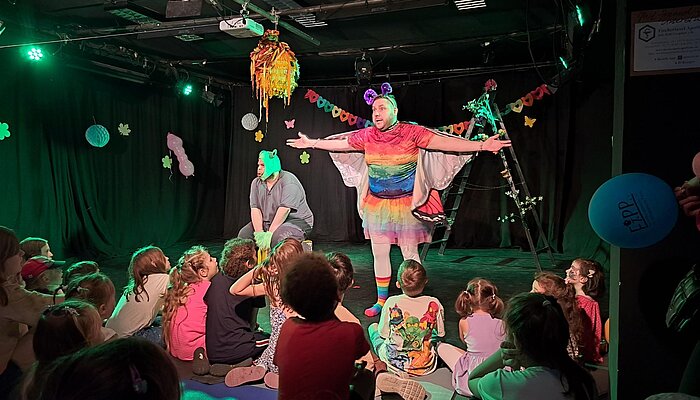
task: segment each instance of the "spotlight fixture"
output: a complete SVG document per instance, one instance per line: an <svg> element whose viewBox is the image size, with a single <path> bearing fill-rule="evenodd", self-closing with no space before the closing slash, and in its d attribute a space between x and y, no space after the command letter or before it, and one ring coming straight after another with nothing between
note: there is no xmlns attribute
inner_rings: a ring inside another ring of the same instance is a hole
<svg viewBox="0 0 700 400"><path fill-rule="evenodd" d="M202 99L206 102L215 106L216 107L220 107L223 102L223 96L219 94L217 94L209 90L208 85L205 84L204 89L201 94Z"/></svg>
<svg viewBox="0 0 700 400"><path fill-rule="evenodd" d="M355 67L356 77L359 83L365 81L370 81L372 77L372 62L371 58L366 57L365 53L363 53L362 58L355 58Z"/></svg>
<svg viewBox="0 0 700 400"><path fill-rule="evenodd" d="M27 54L30 60L33 61L37 62L42 60L43 56L44 56L42 51L41 48L35 47L34 47L27 51Z"/></svg>
<svg viewBox="0 0 700 400"><path fill-rule="evenodd" d="M194 90L193 85L187 80L181 79L176 82L175 88L176 92L180 95L186 96L190 96Z"/></svg>

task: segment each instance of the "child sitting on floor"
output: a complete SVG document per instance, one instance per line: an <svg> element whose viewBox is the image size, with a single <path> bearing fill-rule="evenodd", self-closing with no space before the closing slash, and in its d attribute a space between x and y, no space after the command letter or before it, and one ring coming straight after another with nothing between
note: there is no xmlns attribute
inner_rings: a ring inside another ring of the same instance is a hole
<svg viewBox="0 0 700 400"><path fill-rule="evenodd" d="M53 259L53 254L51 251L50 246L47 240L42 238L36 237L29 237L24 239L20 243L20 247L24 253L24 261L26 261L33 257L38 256L43 256L50 259Z"/></svg>
<svg viewBox="0 0 700 400"><path fill-rule="evenodd" d="M235 238L226 242L220 258L220 273L211 278L211 286L203 298L208 308L206 320L206 355L203 348L195 354L194 374L201 375L209 373L216 376L224 376L235 366L247 360L257 359L267 347L269 342L269 334L252 330L252 320L255 309L265 307L265 300L263 292L257 297L248 297L230 294L229 289L238 279L255 267L257 262L255 243L248 239Z"/></svg>
<svg viewBox="0 0 700 400"><path fill-rule="evenodd" d="M68 300L60 304L49 307L42 314L32 335L33 347L36 361L23 380L22 399L34 399L39 398L38 388L41 381L46 378L46 371L50 363L60 357L72 354L84 348L103 343L103 336L100 330L101 326L101 320L94 306L84 301L78 300Z"/></svg>
<svg viewBox="0 0 700 400"><path fill-rule="evenodd" d="M93 305L99 313L101 322L110 317L115 308L115 288L109 277L101 273L92 273L74 278L66 288L66 299L83 300ZM116 337L116 332L110 328L102 327L101 330L105 341L110 340Z"/></svg>
<svg viewBox="0 0 700 400"><path fill-rule="evenodd" d="M579 349L583 330L581 312L576 299L576 295L573 286L566 284L565 279L549 271L544 271L535 275L532 286L532 292L547 295L556 298L563 311L569 325L570 337L570 342L568 348L568 352L571 358L578 362L582 361L581 353Z"/></svg>
<svg viewBox="0 0 700 400"><path fill-rule="evenodd" d="M256 381L264 378L265 384L269 387L277 389L278 383L278 369L273 359L280 330L282 325L287 318L294 315L293 311L284 303L280 296L280 284L291 262L297 257L303 253L303 247L297 239L288 238L276 245L270 252L269 258L258 267L248 272L235 282L230 288L230 294L235 295L253 297L265 294L269 300L271 333L269 345L254 362L254 366L248 367L235 368L228 373L225 381L226 385L233 387L246 383ZM263 283L256 283L257 278L261 279Z"/></svg>
<svg viewBox="0 0 700 400"><path fill-rule="evenodd" d="M597 261L578 258L573 261L570 268L566 270L567 275L565 279L566 285L571 285L575 291L577 303L581 310L581 319L583 328L579 345L583 362L602 363L603 358L600 352L600 347L603 327L600 312L600 308L597 300L605 291L605 282L602 267Z"/></svg>
<svg viewBox="0 0 700 400"><path fill-rule="evenodd" d="M205 346L205 330L207 310L207 306L204 301L204 297L210 286L210 280L218 271L217 261L203 246L194 246L185 252L178 262L177 266L170 271L170 284L166 293L163 314L163 335L166 346L171 355L181 360L192 360L196 348Z"/></svg>
<svg viewBox="0 0 700 400"><path fill-rule="evenodd" d="M93 261L81 261L73 264L64 271L63 278L63 283L62 285L65 289L73 279L86 275L100 272L98 263Z"/></svg>
<svg viewBox="0 0 700 400"><path fill-rule="evenodd" d="M63 264L54 261L44 256L35 256L26 261L22 268L21 275L26 285L26 289L35 291L41 293L53 295L56 294L62 294L61 288L62 282L63 272L61 268Z"/></svg>
<svg viewBox="0 0 700 400"><path fill-rule="evenodd" d="M380 358L388 364L390 370L405 372L415 376L426 375L436 370L436 356L434 336L444 337L444 308L437 298L431 296L421 295L428 281L426 271L418 261L412 260L406 260L399 266L396 285L402 290L403 294L389 297L383 307L379 324L373 323L368 328L369 336L373 347Z"/></svg>
<svg viewBox="0 0 700 400"><path fill-rule="evenodd" d="M279 366L279 399L350 399L350 383L355 373L355 360L367 353L369 346L364 336L362 327L354 323L340 321L335 317L334 312L340 299L336 278L327 260L321 254L305 254L293 260L282 282L281 293L282 301L296 311L301 316L288 319L283 325L279 336L278 347L274 358L275 364ZM355 386L361 387L373 386L373 375L369 373L362 375L366 382L355 382Z"/></svg>
<svg viewBox="0 0 700 400"><path fill-rule="evenodd" d="M129 282L116 306L112 315L106 323L106 327L114 330L119 338L134 335L143 337L157 344L162 344L162 328L155 321L162 308L169 280L170 262L160 248L153 246L147 246L136 251L132 256L129 268Z"/></svg>
<svg viewBox="0 0 700 400"><path fill-rule="evenodd" d="M505 336L505 328L500 317L504 307L504 302L498 296L498 291L496 286L488 280L481 278L475 278L468 282L466 289L458 295L455 305L455 309L461 318L459 322L459 336L467 348L466 352L460 348L444 343L439 344L437 351L440 357L452 371L452 383L457 393L466 396L471 396L472 394L468 387L469 373L483 361L500 348Z"/></svg>

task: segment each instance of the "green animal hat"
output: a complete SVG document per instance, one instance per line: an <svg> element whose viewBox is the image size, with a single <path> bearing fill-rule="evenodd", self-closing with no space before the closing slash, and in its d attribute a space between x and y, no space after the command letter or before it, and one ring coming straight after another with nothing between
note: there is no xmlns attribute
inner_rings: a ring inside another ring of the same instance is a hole
<svg viewBox="0 0 700 400"><path fill-rule="evenodd" d="M275 149L271 151L266 151L264 150L259 153L259 157L263 162L265 169L261 179L264 180L268 179L271 175L277 172L281 171L281 165L279 157L277 155L277 150Z"/></svg>

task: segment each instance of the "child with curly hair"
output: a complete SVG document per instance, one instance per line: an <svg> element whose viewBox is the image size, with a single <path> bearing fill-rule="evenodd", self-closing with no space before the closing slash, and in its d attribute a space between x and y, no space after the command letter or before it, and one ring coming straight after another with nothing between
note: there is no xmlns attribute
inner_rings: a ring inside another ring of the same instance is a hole
<svg viewBox="0 0 700 400"><path fill-rule="evenodd" d="M166 293L163 314L163 335L166 346L172 356L182 360L193 360L194 350L205 345L205 332L207 309L204 297L210 286L210 281L218 271L217 261L203 246L194 246L185 252L176 265L170 272L170 284Z"/></svg>

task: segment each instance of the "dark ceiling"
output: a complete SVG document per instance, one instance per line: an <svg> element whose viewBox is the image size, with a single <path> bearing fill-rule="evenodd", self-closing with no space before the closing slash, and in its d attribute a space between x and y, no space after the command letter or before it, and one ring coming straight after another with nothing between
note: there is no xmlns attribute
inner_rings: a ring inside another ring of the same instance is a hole
<svg viewBox="0 0 700 400"><path fill-rule="evenodd" d="M274 6L280 13L280 38L295 51L301 66L301 83L344 83L354 80L356 59L364 54L372 60L374 74L405 78L446 76L484 69L528 67L534 62L551 65L560 55L567 56L567 44L574 36L564 34L572 25L571 15L577 0L486 0L486 7L459 12L453 0L370 0L366 1L308 0L254 0L248 8L270 12ZM216 82L249 82L249 54L260 38L235 38L217 29L222 17L238 17L242 6L235 0L204 0L199 15L180 18L166 18L167 0L115 0L106 2L98 0L1 0L0 19L5 21L6 31L0 38L0 55L12 49L11 45L46 41L67 40L45 46L54 46L52 52L74 59L91 60L93 66L116 66L136 76L147 76L170 68L183 69L197 77L212 77ZM108 8L125 8L138 10L154 19L153 23L140 25L109 13ZM290 9L299 8L328 25L320 27L305 27L292 18ZM275 24L251 10L249 16L270 30ZM599 2L593 7L582 3L590 19L595 19ZM201 40L184 41L174 37L184 33L197 35ZM300 31L319 42L315 44L293 31Z"/></svg>

